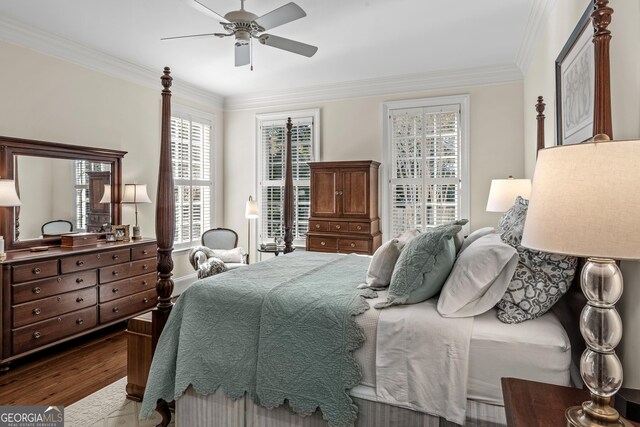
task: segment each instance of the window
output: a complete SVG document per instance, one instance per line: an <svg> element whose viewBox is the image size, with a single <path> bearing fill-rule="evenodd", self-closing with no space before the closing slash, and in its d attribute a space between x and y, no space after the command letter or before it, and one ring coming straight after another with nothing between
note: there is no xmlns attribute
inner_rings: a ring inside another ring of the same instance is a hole
<svg viewBox="0 0 640 427"><path fill-rule="evenodd" d="M308 228L308 220L310 212L310 169L307 163L318 159L319 121L319 109L293 112L257 115L257 134L259 160L258 167L258 193L260 214L258 227L259 241L272 241L277 237L284 237L284 219L282 207L284 199L284 176L286 133L286 122L288 117L292 117L292 168L294 191L293 239L295 245L304 245Z"/></svg>
<svg viewBox="0 0 640 427"><path fill-rule="evenodd" d="M112 166L108 163L102 163L85 160L74 160L74 201L75 221L74 230L79 231L86 231L87 228L88 216L90 210L89 181L88 172L109 172Z"/></svg>
<svg viewBox="0 0 640 427"><path fill-rule="evenodd" d="M384 172L385 183L383 196L385 213L384 230L387 239L407 229L416 228L423 230L461 218L468 218L469 209L468 190L468 113L468 95L407 101L390 102L385 104L385 111Z"/></svg>
<svg viewBox="0 0 640 427"><path fill-rule="evenodd" d="M189 247L193 242L199 242L203 232L212 227L213 221L213 117L201 112L191 110L180 106L175 106L171 119L171 141L175 204L175 231L174 242L177 248Z"/></svg>

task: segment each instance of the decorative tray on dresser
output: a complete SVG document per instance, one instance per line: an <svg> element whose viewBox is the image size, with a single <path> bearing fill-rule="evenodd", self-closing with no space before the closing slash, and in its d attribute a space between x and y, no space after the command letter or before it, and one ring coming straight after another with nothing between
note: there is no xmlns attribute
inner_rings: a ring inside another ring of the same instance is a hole
<svg viewBox="0 0 640 427"><path fill-rule="evenodd" d="M87 333L136 316L156 306L156 262L157 242L151 238L128 242L100 242L94 245L73 248L53 247L45 252L15 251L7 253L7 258L1 262L2 323L0 371L7 371L11 361Z"/></svg>

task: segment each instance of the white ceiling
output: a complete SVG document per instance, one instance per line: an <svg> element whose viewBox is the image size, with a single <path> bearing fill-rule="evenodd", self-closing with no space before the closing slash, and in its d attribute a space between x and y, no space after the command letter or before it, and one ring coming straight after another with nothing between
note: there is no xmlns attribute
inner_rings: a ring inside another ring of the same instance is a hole
<svg viewBox="0 0 640 427"><path fill-rule="evenodd" d="M274 29L270 33L319 46L318 54L309 58L254 43L254 72L247 67L233 67L233 39L203 38L161 41L161 37L224 31L219 23L192 7L188 0L0 0L0 17L44 31L151 70L158 70L170 65L174 77L206 90L226 97L248 95L253 93L354 81L499 65L513 65L522 42L534 0L294 0L308 13L306 17ZM288 0L247 0L244 8L258 15L262 15L288 2ZM209 0L220 15L239 8L239 0Z"/></svg>

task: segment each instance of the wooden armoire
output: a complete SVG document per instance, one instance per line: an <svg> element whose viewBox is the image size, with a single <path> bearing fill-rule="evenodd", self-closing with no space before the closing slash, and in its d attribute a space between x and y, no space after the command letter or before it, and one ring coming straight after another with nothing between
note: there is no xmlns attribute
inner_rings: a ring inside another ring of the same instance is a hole
<svg viewBox="0 0 640 427"><path fill-rule="evenodd" d="M378 171L380 163L369 160L365 161L317 162L309 163L311 170L311 201L309 225L306 247L307 251L371 254L381 245L380 221L378 213Z"/></svg>

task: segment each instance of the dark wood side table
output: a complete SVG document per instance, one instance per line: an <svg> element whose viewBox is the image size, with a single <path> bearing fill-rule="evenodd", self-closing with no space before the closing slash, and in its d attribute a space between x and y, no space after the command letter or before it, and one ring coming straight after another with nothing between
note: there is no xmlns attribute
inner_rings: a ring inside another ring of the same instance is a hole
<svg viewBox="0 0 640 427"><path fill-rule="evenodd" d="M569 406L581 405L583 401L590 399L588 389L580 389L513 378L502 378L501 381L504 399L507 423L507 427L561 427L566 426L565 411ZM635 426L640 427L638 423L631 423Z"/></svg>

